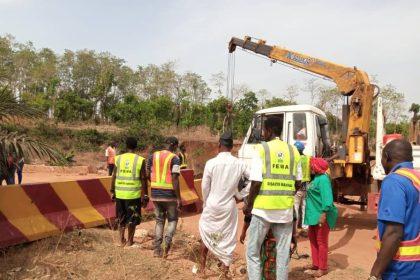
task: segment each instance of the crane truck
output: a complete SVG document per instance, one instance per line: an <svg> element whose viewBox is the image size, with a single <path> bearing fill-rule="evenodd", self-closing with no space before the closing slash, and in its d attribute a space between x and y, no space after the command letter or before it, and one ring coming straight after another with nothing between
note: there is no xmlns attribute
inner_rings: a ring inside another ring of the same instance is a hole
<svg viewBox="0 0 420 280"><path fill-rule="evenodd" d="M327 78L333 81L344 98L344 105L342 105L342 129L339 143L332 158L331 175L336 199L343 199L346 195L359 197L361 210L365 209L372 183L371 166L371 158L368 143L373 100L379 92L378 87L370 83L368 75L363 71L354 67L347 67L277 46L267 45L265 40L256 40L248 36L243 39L232 37L229 43L229 52L233 53L237 47L267 57L273 62L280 62ZM328 125L326 115L322 110L310 105L290 105L259 110L255 115L238 154L240 158L247 160L251 158L256 145L261 141L261 133L263 121L269 116L277 116L282 119L283 127L282 140L292 144L296 141L302 141L305 145L304 153L311 156L326 157L331 157L331 146L328 134Z"/></svg>

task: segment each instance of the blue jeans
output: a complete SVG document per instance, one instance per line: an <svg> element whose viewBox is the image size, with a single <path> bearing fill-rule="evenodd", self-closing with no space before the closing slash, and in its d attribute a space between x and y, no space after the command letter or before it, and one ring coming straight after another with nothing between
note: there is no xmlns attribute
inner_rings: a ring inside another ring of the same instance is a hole
<svg viewBox="0 0 420 280"><path fill-rule="evenodd" d="M293 223L280 224L278 223L270 223L258 216L252 215L252 219L248 231L247 254L247 258L248 276L250 280L258 280L262 279L261 254L261 247L270 227L276 240L276 249L277 253L276 260L276 276L277 280L288 280L288 268L290 248L292 233Z"/></svg>
<svg viewBox="0 0 420 280"><path fill-rule="evenodd" d="M165 245L170 246L174 235L176 230L178 220L178 216L177 201L154 201L153 203L155 208L154 210L156 219L155 236L154 249L160 252L163 239L164 228L166 219L168 220L168 224L167 229L165 236Z"/></svg>

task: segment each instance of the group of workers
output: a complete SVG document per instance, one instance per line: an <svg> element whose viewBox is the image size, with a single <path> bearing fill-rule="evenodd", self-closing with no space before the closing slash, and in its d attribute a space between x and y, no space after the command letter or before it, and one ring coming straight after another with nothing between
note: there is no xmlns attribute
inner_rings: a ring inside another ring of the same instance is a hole
<svg viewBox="0 0 420 280"><path fill-rule="evenodd" d="M233 253L236 246L236 236L238 221L236 201L244 200L244 225L240 239L242 243L248 234L246 257L249 279L287 279L291 248L296 247L298 214L301 203L295 203L295 195L302 199L298 202L306 201L306 212L304 205L301 217L303 226L308 225L312 256L312 264L307 270L313 269L315 278L327 274L328 240L329 229L334 227L337 217L337 210L334 205L331 184L327 174L328 163L320 158L313 158L303 155L304 144L300 142L291 145L281 140L282 122L276 117L270 117L265 120L263 128L263 137L266 141L256 146L256 151L250 166L232 155L231 150L233 146L231 135L222 134L219 144L219 154L207 162L204 171L202 185L204 208L200 220L199 227L202 240L201 261L201 272L205 271L207 251L211 251L221 262L223 276L227 277L229 266L233 260ZM250 183L239 192L238 185L243 177Z"/></svg>
<svg viewBox="0 0 420 280"><path fill-rule="evenodd" d="M119 155L115 155L115 143L109 146L106 153L107 157L108 169L112 177L112 185L111 189L112 197L116 204L117 219L119 227L120 242L121 246L138 246L133 242L136 226L140 224L141 220L141 207L145 208L149 204L148 187L148 181L150 181L151 191L150 197L153 203L156 220L154 247L154 257L166 257L168 256L176 229L178 220L178 213L182 206L179 183L180 170L186 166L185 145L181 152L183 157L182 162L176 153L179 144L177 137L167 137L164 147L155 147L147 159L135 153L137 146L137 140L131 136L126 139L126 153ZM164 233L164 227L167 220L167 227L165 235Z"/></svg>
<svg viewBox="0 0 420 280"><path fill-rule="evenodd" d="M304 269L314 277L322 277L328 273L328 238L330 230L335 227L338 214L333 202L332 186L328 173L328 162L322 158L310 157L303 154L304 145L301 141L291 145L281 140L282 122L276 117L268 117L264 122L262 135L265 140L256 146L255 153L250 166L232 155L233 141L231 132L224 133L219 140L219 154L206 163L202 180L203 211L199 221L199 230L202 242L199 269L201 274L205 274L207 255L209 251L220 260L221 276L227 278L237 241L238 219L237 201L243 201L245 221L240 238L241 243L247 239L246 259L248 276L250 280L271 279L288 279L288 266L291 253L297 245L297 226L301 220L302 229L307 229L311 250L312 263ZM135 153L137 142L134 138L126 138L127 153L116 156L111 191L115 199L119 225L121 245L134 246L134 232L141 219L141 207L146 207L149 201L147 183L151 183L151 199L154 205L156 220L154 247L154 256L166 258L170 250L182 203L179 184L180 166L185 167L185 146L181 155L177 155L178 141L175 137L168 137L165 147L155 148L146 160ZM388 176L383 180L378 210L378 254L369 279L418 279L420 272L420 211L419 202L420 174L413 169L413 160L411 144L404 140L395 140L384 146L382 163ZM128 230L127 240L124 235L126 226ZM167 229L164 235L164 226L167 219ZM242 190L239 185L246 185Z"/></svg>
<svg viewBox="0 0 420 280"><path fill-rule="evenodd" d="M6 164L3 166L1 166L0 175L0 187L3 183L4 180L7 185L12 185L16 184L16 174L17 176L17 183L21 185L23 178L23 173L24 163L25 165L24 157L18 157L13 154L14 153L9 153L6 159Z"/></svg>

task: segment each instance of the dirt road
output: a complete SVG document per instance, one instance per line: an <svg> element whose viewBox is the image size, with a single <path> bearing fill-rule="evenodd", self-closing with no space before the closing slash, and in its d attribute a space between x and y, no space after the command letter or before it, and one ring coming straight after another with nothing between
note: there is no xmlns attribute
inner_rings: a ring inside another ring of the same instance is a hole
<svg viewBox="0 0 420 280"><path fill-rule="evenodd" d="M0 279L152 279L199 279L192 272L193 266L198 262L199 244L198 222L201 215L184 213L179 222L178 231L174 239L174 248L168 260L155 259L152 255L152 237L154 225L154 220L142 223L138 228L136 240L141 247L128 249L118 247L117 238L117 232L111 230L106 227L86 230L76 230L71 233L13 247L1 252L0 271ZM340 214L337 227L330 235L330 252L329 259L330 273L321 279L366 279L375 255L374 247L375 223L374 217L360 213L348 206L344 207L339 206ZM246 275L242 273L245 267L245 247L238 242L233 266L231 270L234 279L246 279ZM302 271L304 266L310 263L310 259L291 259L289 279L304 280L312 277ZM209 263L209 270L207 279L218 279L218 271L216 261L211 259ZM302 237L299 241L299 254L310 254L308 240ZM242 215L240 215L240 228L242 225Z"/></svg>
<svg viewBox="0 0 420 280"><path fill-rule="evenodd" d="M27 244L14 247L2 252L0 270L0 279L106 279L198 279L191 271L193 266L198 261L199 235L198 228L199 214L183 213L178 225L178 233L175 238L175 244L173 254L165 261L152 258L151 239L146 236L146 232L152 233L154 226L153 220L141 224L138 228L139 237L137 241L141 243L141 248L125 249L117 247L117 233L106 228L83 230ZM374 244L376 222L374 216L360 212L356 206L348 206L338 205L340 215L336 229L330 233L330 248L329 263L331 272L321 279L363 279L367 277L375 256ZM25 182L51 182L63 180L73 180L98 177L94 174L56 174L48 172L25 173ZM245 267L245 245L238 243L235 253L235 260L232 270L235 279L246 279L245 275L241 274L240 270ZM303 273L302 267L310 263L309 259L292 259L290 266L290 279L307 279L311 277ZM300 238L298 248L299 254L310 254L309 243L306 238ZM216 261L210 261L209 279L218 279ZM238 205L240 229L243 223L243 217L241 211L241 204Z"/></svg>
<svg viewBox="0 0 420 280"><path fill-rule="evenodd" d="M330 242L329 265L332 273L322 278L323 279L348 279L362 279L367 277L376 255L374 247L375 243L376 223L375 217L359 211L357 206L345 206L339 205L338 207L340 214L336 229L330 232ZM181 217L179 224L179 228L183 231L195 236L199 236L198 227L198 222L201 215L197 214ZM307 277L300 271L303 266L310 263L310 259L292 259L290 267L291 271L290 279L306 279ZM300 238L298 246L298 250L299 254L310 254L310 248L308 238ZM238 242L236 253L240 259L239 264L244 263L246 247ZM140 228L152 230L154 225L153 221L141 224ZM238 205L240 228L241 230L243 223L243 216L241 212L241 206ZM238 241L240 233L238 231Z"/></svg>

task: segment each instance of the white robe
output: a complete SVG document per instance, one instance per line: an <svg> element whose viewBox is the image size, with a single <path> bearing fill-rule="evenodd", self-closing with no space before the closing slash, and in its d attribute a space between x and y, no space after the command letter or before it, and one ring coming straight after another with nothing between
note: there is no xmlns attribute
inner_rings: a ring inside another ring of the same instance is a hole
<svg viewBox="0 0 420 280"><path fill-rule="evenodd" d="M235 196L239 198L241 197L238 191L238 184L242 176L249 177L249 171L246 164L227 152L223 152L207 162L205 167L202 181L203 203L203 212L200 218L199 227L201 238L206 247L222 262L229 267L233 260L233 253L235 249L237 241L238 213L236 205Z"/></svg>

